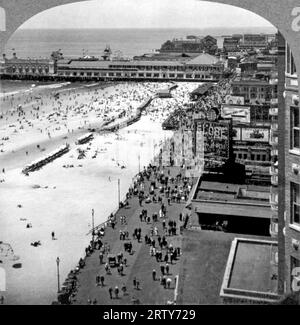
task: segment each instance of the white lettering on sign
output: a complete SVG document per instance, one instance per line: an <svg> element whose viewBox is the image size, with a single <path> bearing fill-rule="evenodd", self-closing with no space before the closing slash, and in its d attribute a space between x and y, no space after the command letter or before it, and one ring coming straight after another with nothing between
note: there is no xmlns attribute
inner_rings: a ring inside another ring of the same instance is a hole
<svg viewBox="0 0 300 325"><path fill-rule="evenodd" d="M293 31L298 32L300 31L300 7L294 7L291 13L293 17L294 16L295 16L297 17L293 19L291 27Z"/></svg>
<svg viewBox="0 0 300 325"><path fill-rule="evenodd" d="M293 292L297 292L300 291L300 267L295 267L292 271L291 273L293 278L292 283L292 288Z"/></svg>

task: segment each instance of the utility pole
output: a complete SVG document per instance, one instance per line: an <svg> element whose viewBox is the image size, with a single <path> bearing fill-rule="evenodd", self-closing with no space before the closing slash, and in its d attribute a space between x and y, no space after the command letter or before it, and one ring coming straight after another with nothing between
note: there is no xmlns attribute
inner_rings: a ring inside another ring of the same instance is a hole
<svg viewBox="0 0 300 325"><path fill-rule="evenodd" d="M60 278L59 269L60 259L58 256L56 260L57 266L57 279L58 291L57 291L59 294L60 290Z"/></svg>
<svg viewBox="0 0 300 325"><path fill-rule="evenodd" d="M94 209L92 209L92 241L94 244Z"/></svg>
<svg viewBox="0 0 300 325"><path fill-rule="evenodd" d="M139 169L139 174L140 172L140 154L138 155Z"/></svg>
<svg viewBox="0 0 300 325"><path fill-rule="evenodd" d="M118 205L120 209L120 179L118 179Z"/></svg>

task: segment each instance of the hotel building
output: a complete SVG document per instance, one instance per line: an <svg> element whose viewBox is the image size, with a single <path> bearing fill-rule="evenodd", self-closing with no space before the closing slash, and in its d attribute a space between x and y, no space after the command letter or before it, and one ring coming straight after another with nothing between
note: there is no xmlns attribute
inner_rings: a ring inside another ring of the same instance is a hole
<svg viewBox="0 0 300 325"><path fill-rule="evenodd" d="M285 82L285 90L284 94L285 98L285 156L285 211L284 216L285 226L282 230L285 237L285 284L284 282L285 292L294 292L300 290L300 122L299 99L297 74L293 57L289 45L286 43L286 47Z"/></svg>

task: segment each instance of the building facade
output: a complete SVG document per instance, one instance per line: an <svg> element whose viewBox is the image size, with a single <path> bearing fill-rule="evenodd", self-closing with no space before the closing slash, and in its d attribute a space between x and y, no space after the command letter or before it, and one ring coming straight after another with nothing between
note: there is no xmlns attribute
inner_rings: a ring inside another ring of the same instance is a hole
<svg viewBox="0 0 300 325"><path fill-rule="evenodd" d="M263 34L244 34L242 41L240 43L240 48L243 49L266 48L268 45L268 39L267 35Z"/></svg>
<svg viewBox="0 0 300 325"><path fill-rule="evenodd" d="M286 292L295 292L300 290L300 117L299 98L297 74L292 54L288 44L286 44L285 86L285 110L286 114L285 151L285 227L283 230L285 237L285 251L286 271L285 288Z"/></svg>
<svg viewBox="0 0 300 325"><path fill-rule="evenodd" d="M69 79L98 80L126 80L130 79L139 80L174 80L197 81L215 81L220 80L223 75L224 69L224 64L215 57L207 54L201 54L195 58L186 62L172 61L110 61L98 60L94 61L74 60L68 60L58 61L57 76Z"/></svg>
<svg viewBox="0 0 300 325"><path fill-rule="evenodd" d="M244 97L246 103L256 104L263 103L270 103L272 98L277 98L277 84L266 80L260 80L255 78L237 77L232 82L232 96L240 96Z"/></svg>
<svg viewBox="0 0 300 325"><path fill-rule="evenodd" d="M9 59L4 55L3 56L2 64L1 71L2 69L2 74L10 77L25 78L36 77L51 76L55 74L55 64L54 60L50 59L22 59L17 57L15 53L14 53L13 57Z"/></svg>

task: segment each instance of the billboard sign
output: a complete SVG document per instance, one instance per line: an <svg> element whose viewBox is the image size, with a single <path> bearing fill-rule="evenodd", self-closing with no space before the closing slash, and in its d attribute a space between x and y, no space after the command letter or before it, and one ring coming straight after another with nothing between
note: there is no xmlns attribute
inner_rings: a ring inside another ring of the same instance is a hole
<svg viewBox="0 0 300 325"><path fill-rule="evenodd" d="M226 105L223 105L221 109L221 116L226 119L227 118L232 118L233 122L237 122L241 123L250 124L250 107Z"/></svg>
<svg viewBox="0 0 300 325"><path fill-rule="evenodd" d="M236 96L228 95L225 97L225 102L226 104L235 105L244 105L244 97L240 96Z"/></svg>
<svg viewBox="0 0 300 325"><path fill-rule="evenodd" d="M242 141L257 142L269 142L269 133L270 133L268 128L242 128L242 132L241 139Z"/></svg>

